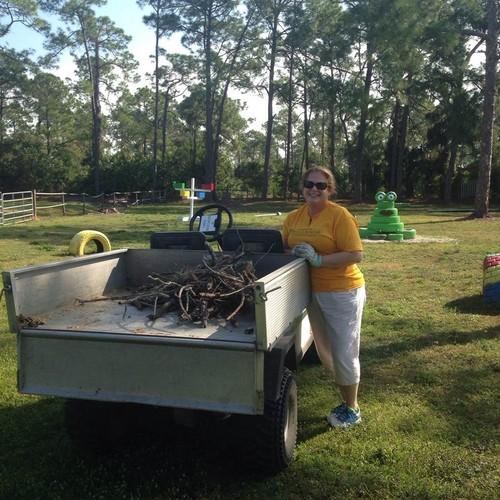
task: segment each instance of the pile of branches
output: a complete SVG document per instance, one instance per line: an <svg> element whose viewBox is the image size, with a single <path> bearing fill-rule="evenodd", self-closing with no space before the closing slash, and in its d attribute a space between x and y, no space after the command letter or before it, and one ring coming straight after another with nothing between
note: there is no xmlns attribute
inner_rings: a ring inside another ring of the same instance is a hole
<svg viewBox="0 0 500 500"><path fill-rule="evenodd" d="M165 314L177 311L181 319L201 324L205 328L210 318L222 318L235 324L237 314L244 310L245 306L254 302L254 291L256 279L253 262L246 260L242 260L244 253L232 255L226 254L216 254L209 249L209 254L203 258L201 265L178 272L165 274L155 273L148 276L150 283L142 286L120 303L134 306L139 309L152 308L153 312L148 316L150 320L155 320Z"/></svg>

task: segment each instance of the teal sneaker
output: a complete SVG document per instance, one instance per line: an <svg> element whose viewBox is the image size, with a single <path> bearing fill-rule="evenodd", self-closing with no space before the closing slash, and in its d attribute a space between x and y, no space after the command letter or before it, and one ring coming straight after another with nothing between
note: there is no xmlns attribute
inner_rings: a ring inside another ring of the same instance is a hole
<svg viewBox="0 0 500 500"><path fill-rule="evenodd" d="M347 406L343 404L334 409L327 417L328 422L332 427L336 427L345 428L354 426L361 422L361 413L359 409L356 410Z"/></svg>
<svg viewBox="0 0 500 500"><path fill-rule="evenodd" d="M331 410L331 414L335 415L336 416L342 415L346 410L347 408L347 406L345 402L342 402L342 403Z"/></svg>

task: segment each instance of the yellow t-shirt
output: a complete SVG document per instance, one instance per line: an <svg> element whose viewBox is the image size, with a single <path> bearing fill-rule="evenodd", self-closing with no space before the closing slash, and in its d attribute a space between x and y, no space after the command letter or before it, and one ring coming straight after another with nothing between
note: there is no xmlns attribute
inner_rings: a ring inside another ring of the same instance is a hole
<svg viewBox="0 0 500 500"><path fill-rule="evenodd" d="M304 242L311 244L320 255L326 255L342 251L362 251L363 249L356 220L346 208L329 201L327 207L313 217L309 215L308 206L304 205L293 211L286 217L283 230L283 237L285 246L292 248L299 243ZM339 267L310 267L311 284L313 292L334 291L346 291L364 286L364 276L356 264Z"/></svg>

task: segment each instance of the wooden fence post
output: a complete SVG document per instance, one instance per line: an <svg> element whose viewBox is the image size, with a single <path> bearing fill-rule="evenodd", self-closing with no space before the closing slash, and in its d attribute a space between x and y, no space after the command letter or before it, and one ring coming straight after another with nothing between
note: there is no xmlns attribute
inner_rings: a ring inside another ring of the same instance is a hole
<svg viewBox="0 0 500 500"><path fill-rule="evenodd" d="M32 195L32 220L36 220L37 218L37 191L35 190L33 190Z"/></svg>
<svg viewBox="0 0 500 500"><path fill-rule="evenodd" d="M82 193L82 205L83 215L86 215L86 203L85 198L86 194L84 193Z"/></svg>
<svg viewBox="0 0 500 500"><path fill-rule="evenodd" d="M65 194L63 191L62 196L62 208L63 216L67 215L66 214L65 201Z"/></svg>

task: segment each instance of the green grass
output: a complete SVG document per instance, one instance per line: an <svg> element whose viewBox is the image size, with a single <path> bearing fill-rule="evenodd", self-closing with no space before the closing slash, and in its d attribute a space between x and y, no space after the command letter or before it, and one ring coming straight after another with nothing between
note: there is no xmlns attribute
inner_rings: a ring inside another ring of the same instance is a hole
<svg viewBox="0 0 500 500"><path fill-rule="evenodd" d="M303 499L308 498L498 498L498 433L500 304L485 306L481 299L483 257L489 252L500 252L500 218L472 221L462 220L463 214L431 212L425 209L399 210L405 226L417 228L417 235L452 239L442 243L367 243L362 267L367 281L368 299L363 325L361 402L364 423L348 431L329 431L324 416L337 400L328 375L317 365L301 365L297 374L299 390L299 432L296 459L289 469L270 479L254 477L239 465L238 452L225 442L226 426L217 423L194 430L176 429L130 436L130 441L114 451L93 457L73 445L64 430L62 404L58 399L19 395L16 390L15 336L8 332L4 301L0 306L0 498L80 499L247 498ZM186 229L176 218L189 212L185 204L137 207L122 214L44 218L29 224L0 228L0 266L2 270L67 258L68 241L78 230L93 229L107 233L114 247L147 247L151 232ZM250 203L233 207L236 225L279 228L292 203ZM363 225L369 221L372 206L350 207ZM282 216L255 217L255 213L283 212Z"/></svg>

